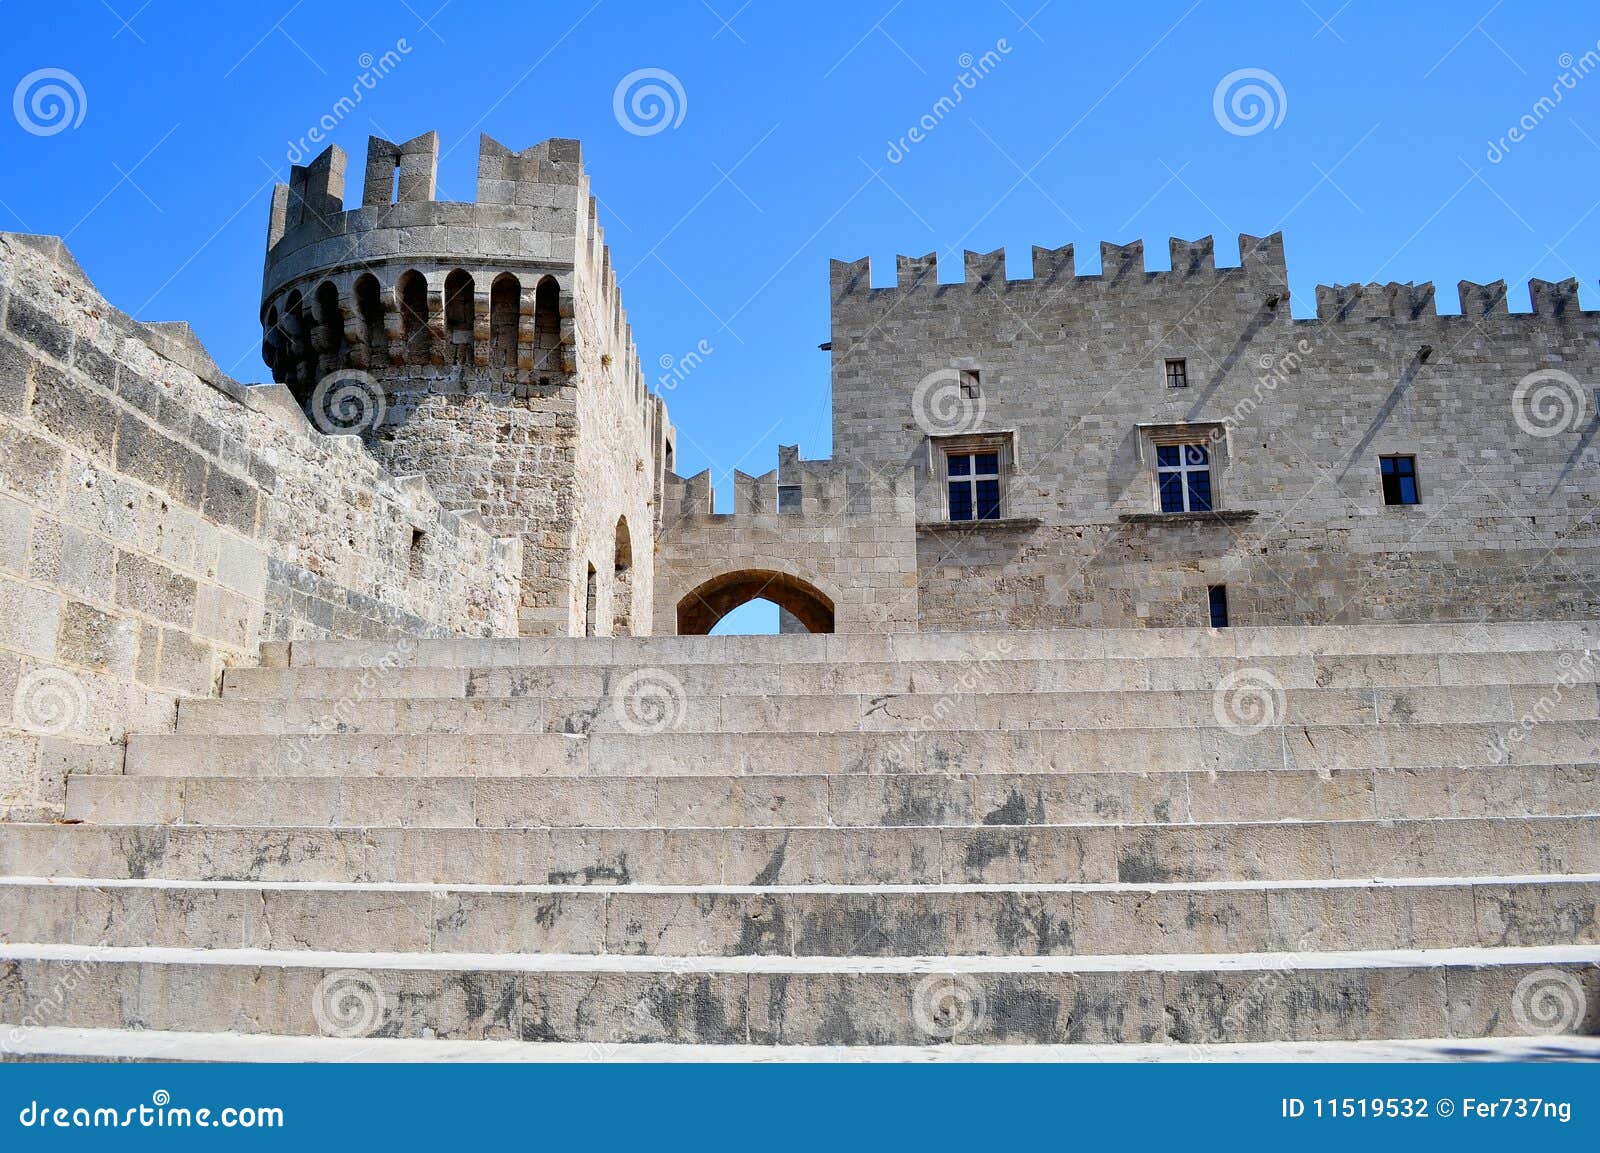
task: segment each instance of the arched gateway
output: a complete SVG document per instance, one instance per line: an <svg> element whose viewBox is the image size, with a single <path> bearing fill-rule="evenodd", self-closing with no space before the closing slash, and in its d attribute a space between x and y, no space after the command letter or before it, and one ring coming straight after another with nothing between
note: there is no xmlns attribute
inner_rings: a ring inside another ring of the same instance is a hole
<svg viewBox="0 0 1600 1153"><path fill-rule="evenodd" d="M703 583L684 596L677 605L677 631L679 635L706 635L727 614L741 605L758 598L772 601L793 615L812 633L830 633L834 631L834 602L808 581L780 571L760 569L743 569L721 575Z"/></svg>

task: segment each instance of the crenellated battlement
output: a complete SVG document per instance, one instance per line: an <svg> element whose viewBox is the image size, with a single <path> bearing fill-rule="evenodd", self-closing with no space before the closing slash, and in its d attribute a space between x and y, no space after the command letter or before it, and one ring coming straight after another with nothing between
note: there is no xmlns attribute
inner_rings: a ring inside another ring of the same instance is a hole
<svg viewBox="0 0 1600 1153"><path fill-rule="evenodd" d="M1213 238L1209 236L1193 241L1171 238L1171 271L1146 271L1143 240L1121 245L1105 241L1100 244L1101 272L1081 275L1076 270L1073 244L1056 248L1032 247L1032 277L1007 278L1004 247L983 254L969 250L963 253L964 278L961 285L938 282L938 253L896 257L896 283L893 287L873 288L871 257L830 263L830 284L835 302L849 296L915 291L944 291L959 288L1006 291L1041 286L1055 288L1074 282L1119 285L1135 279L1160 281L1206 275L1253 277L1279 285L1287 282L1281 232L1267 237L1239 236L1240 266L1218 269L1215 264Z"/></svg>
<svg viewBox="0 0 1600 1153"><path fill-rule="evenodd" d="M1258 280L1281 298L1287 297L1287 272L1281 232L1264 237L1239 235L1240 264L1234 267L1216 265L1214 237L1169 240L1170 269L1151 271L1146 268L1143 240L1126 244L1100 243L1100 272L1084 274L1076 271L1074 246L1032 248L1032 276L1008 278L1003 248L983 253L966 250L963 255L963 280L959 283L940 283L938 253L896 257L896 285L873 288L871 258L830 262L831 298L837 303L855 297L888 299L903 293L1008 292L1043 288L1057 294L1077 289L1101 292L1147 286L1157 289L1182 282ZM1440 315L1433 283L1386 283L1317 285L1317 320L1342 323L1370 320L1418 321ZM1582 312L1576 279L1553 283L1535 279L1528 284L1533 316L1558 317ZM1458 286L1462 315L1469 317L1509 314L1505 281L1483 285L1463 280Z"/></svg>
<svg viewBox="0 0 1600 1153"><path fill-rule="evenodd" d="M642 405L646 389L577 140L553 138L516 152L488 136L480 136L476 202L437 201L438 133L429 132L403 142L369 138L360 206L345 208L347 155L335 145L291 172L290 183L276 187L272 202L262 300L263 356L275 378L305 394L316 381L343 367L420 377L476 372L519 391L567 383L586 370L603 370ZM593 335L586 355L582 333Z"/></svg>
<svg viewBox="0 0 1600 1153"><path fill-rule="evenodd" d="M668 473L662 497L664 526L687 520L725 520L729 518L780 519L784 525L826 524L846 515L881 516L899 507L909 515L915 486L911 469L892 477L852 467L838 460L800 460L798 446L779 446L779 467L757 476L734 470L734 510L717 513L711 471L706 470L687 478Z"/></svg>
<svg viewBox="0 0 1600 1153"><path fill-rule="evenodd" d="M580 142L556 137L515 152L487 135L480 135L476 201L437 201L438 133L430 131L401 143L374 136L368 139L361 202L349 208L345 206L347 154L334 144L306 164L292 167L289 183L275 187L268 232L269 269L303 249L329 237L351 238L392 227L519 229L553 235L576 236L583 232L555 219L569 212L576 216L587 204L587 178L583 171ZM530 255L513 247L491 248L464 255L505 256ZM425 236L412 239L420 251L428 251Z"/></svg>
<svg viewBox="0 0 1600 1153"><path fill-rule="evenodd" d="M1379 283L1317 286L1317 319L1326 322L1356 322L1368 320L1420 321L1442 315L1437 309L1434 283ZM1576 278L1555 283L1534 279L1528 284L1532 316L1560 317L1581 312ZM1483 284L1462 280L1457 285L1461 316L1468 318L1510 315L1505 281Z"/></svg>

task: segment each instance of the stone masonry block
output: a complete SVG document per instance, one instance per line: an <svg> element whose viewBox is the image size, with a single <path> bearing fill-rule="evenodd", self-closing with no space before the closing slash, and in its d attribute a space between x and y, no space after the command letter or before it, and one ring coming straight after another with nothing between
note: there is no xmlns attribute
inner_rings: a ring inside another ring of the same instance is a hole
<svg viewBox="0 0 1600 1153"><path fill-rule="evenodd" d="M251 482L213 466L207 472L203 509L204 515L219 524L232 529L247 537L254 536L257 528L259 492Z"/></svg>
<svg viewBox="0 0 1600 1153"><path fill-rule="evenodd" d="M186 445L130 415L125 415L120 424L117 444L116 465L119 470L134 478L158 488L186 507L197 509L203 505L207 467L205 459Z"/></svg>
<svg viewBox="0 0 1600 1153"><path fill-rule="evenodd" d="M60 491L64 454L57 446L30 434L0 418L0 487L47 506L52 506Z"/></svg>
<svg viewBox="0 0 1600 1153"><path fill-rule="evenodd" d="M6 327L11 333L63 363L67 362L71 345L71 332L48 314L13 293L7 306Z"/></svg>
<svg viewBox="0 0 1600 1153"><path fill-rule="evenodd" d="M32 538L29 548L28 573L33 580L50 585L89 600L108 601L112 600L115 549L109 542L63 521L41 516L34 519Z"/></svg>
<svg viewBox="0 0 1600 1153"><path fill-rule="evenodd" d="M32 416L44 429L100 461L111 460L117 425L116 405L109 397L77 383L53 366L41 366L34 391Z"/></svg>
<svg viewBox="0 0 1600 1153"><path fill-rule="evenodd" d="M54 655L63 599L54 593L0 577L0 634L7 646L36 656L49 657Z"/></svg>
<svg viewBox="0 0 1600 1153"><path fill-rule="evenodd" d="M179 573L146 556L124 551L118 551L116 600L118 604L168 623L189 626L194 620L197 587L194 579Z"/></svg>
<svg viewBox="0 0 1600 1153"><path fill-rule="evenodd" d="M138 640L138 625L133 618L111 614L78 601L67 601L62 608L57 643L57 658L67 662L131 677L136 663Z"/></svg>
<svg viewBox="0 0 1600 1153"><path fill-rule="evenodd" d="M20 576L26 571L32 518L32 511L28 506L12 498L0 495L0 572Z"/></svg>

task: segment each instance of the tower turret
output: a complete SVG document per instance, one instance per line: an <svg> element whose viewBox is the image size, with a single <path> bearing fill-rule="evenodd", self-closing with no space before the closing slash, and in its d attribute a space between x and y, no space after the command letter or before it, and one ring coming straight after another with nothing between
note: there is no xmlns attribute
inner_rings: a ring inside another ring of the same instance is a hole
<svg viewBox="0 0 1600 1153"><path fill-rule="evenodd" d="M424 474L442 500L479 511L493 533L522 535L525 552L521 624L523 633L612 632L613 621L644 633L650 624L648 566L665 447L673 438L662 401L648 394L576 140L551 139L516 153L485 135L480 140L476 203L435 201L438 137L431 132L401 143L369 139L360 207L345 209L346 154L332 145L274 189L262 291L263 357L275 381L286 384L323 432L359 434L392 472ZM590 578L615 566L615 538L626 531L641 562L610 584Z"/></svg>

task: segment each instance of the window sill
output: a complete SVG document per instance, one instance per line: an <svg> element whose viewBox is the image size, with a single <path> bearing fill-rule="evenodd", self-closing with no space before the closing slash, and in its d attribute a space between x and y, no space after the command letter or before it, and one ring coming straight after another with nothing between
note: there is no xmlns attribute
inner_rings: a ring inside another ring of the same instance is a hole
<svg viewBox="0 0 1600 1153"><path fill-rule="evenodd" d="M1009 518L950 521L920 522L916 526L917 531L924 532L958 531L976 529L986 531L1026 531L1040 527L1042 521L1035 517L1013 517Z"/></svg>
<svg viewBox="0 0 1600 1153"><path fill-rule="evenodd" d="M1199 524L1219 524L1224 525L1246 523L1258 516L1257 509L1225 509L1200 512L1161 512L1120 514L1119 519L1124 524L1169 524L1176 525Z"/></svg>

